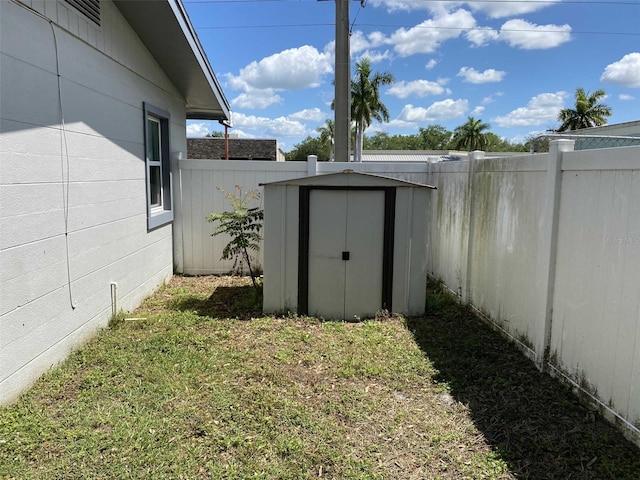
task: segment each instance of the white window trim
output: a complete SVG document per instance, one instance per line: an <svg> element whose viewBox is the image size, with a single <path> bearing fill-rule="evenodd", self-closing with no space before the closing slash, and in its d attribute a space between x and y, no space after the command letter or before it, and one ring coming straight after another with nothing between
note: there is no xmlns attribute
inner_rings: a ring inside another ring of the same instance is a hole
<svg viewBox="0 0 640 480"><path fill-rule="evenodd" d="M173 222L172 194L172 182L171 161L169 139L169 135L170 113L146 103L143 103L144 119L144 151L146 179L146 193L147 211L148 231ZM149 134L148 129L148 118L150 117L160 122L161 153L162 206L151 206L151 189L150 160L147 155L148 149Z"/></svg>

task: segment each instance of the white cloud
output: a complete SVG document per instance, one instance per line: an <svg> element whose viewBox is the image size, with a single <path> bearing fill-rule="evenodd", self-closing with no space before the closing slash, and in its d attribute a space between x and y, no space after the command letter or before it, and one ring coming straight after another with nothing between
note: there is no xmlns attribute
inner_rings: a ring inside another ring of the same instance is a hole
<svg viewBox="0 0 640 480"><path fill-rule="evenodd" d="M413 95L420 97L423 97L429 95L441 95L447 91L441 84L425 80L416 80L407 82L403 81L395 83L392 87L387 90L387 94L403 99Z"/></svg>
<svg viewBox="0 0 640 480"><path fill-rule="evenodd" d="M434 59L430 59L425 66L426 69L429 70L433 69L437 64L439 62Z"/></svg>
<svg viewBox="0 0 640 480"><path fill-rule="evenodd" d="M401 11L410 11L422 8L423 9L429 7L424 4L429 2L419 2L407 0L370 0L367 4L375 7L378 6L383 6L387 8L387 10L391 12L400 10Z"/></svg>
<svg viewBox="0 0 640 480"><path fill-rule="evenodd" d="M426 108L422 107L418 107L408 104L402 109L398 119L405 122L433 122L449 120L462 116L468 111L468 101L464 99L452 100L454 99L446 99L446 100L435 102L430 106Z"/></svg>
<svg viewBox="0 0 640 480"><path fill-rule="evenodd" d="M412 133L414 133L416 128L416 123L399 119L393 119L385 123L385 130L391 130L389 129L400 130L411 130Z"/></svg>
<svg viewBox="0 0 640 480"><path fill-rule="evenodd" d="M632 88L640 88L640 52L634 52L626 55L620 60L607 66L601 76L600 80L604 82L612 83Z"/></svg>
<svg viewBox="0 0 640 480"><path fill-rule="evenodd" d="M272 119L266 127L265 131L271 136L279 137L280 136L302 136L308 134L309 130L299 121L291 120L285 117L277 117L279 118Z"/></svg>
<svg viewBox="0 0 640 480"><path fill-rule="evenodd" d="M259 61L254 61L240 70L240 74L236 76L231 74L227 75L229 86L234 89L241 89L246 91L271 89L275 91L286 90L295 90L320 86L323 75L333 72L333 57L325 52L320 52L312 46L305 45L297 48L288 49L264 58Z"/></svg>
<svg viewBox="0 0 640 480"><path fill-rule="evenodd" d="M623 101L627 101L634 100L635 98L634 96L627 94L620 94L619 97L619 99Z"/></svg>
<svg viewBox="0 0 640 480"><path fill-rule="evenodd" d="M229 135L233 135L233 137L238 138L247 138L249 139L254 138L258 138L254 135L237 128L235 128L229 131Z"/></svg>
<svg viewBox="0 0 640 480"><path fill-rule="evenodd" d="M471 116L482 116L480 115L484 112L485 108L484 106L478 106L474 108L471 113Z"/></svg>
<svg viewBox="0 0 640 480"><path fill-rule="evenodd" d="M275 104L279 104L282 103L283 98L274 93L272 89L259 90L253 89L249 89L249 92L243 93L231 100L231 105L236 108L255 109L263 109Z"/></svg>
<svg viewBox="0 0 640 480"><path fill-rule="evenodd" d="M408 29L402 28L397 30L385 39L385 43L392 44L396 53L402 57L408 56L421 53L433 53L444 41L459 37L463 31L475 27L475 20L472 15L468 11L460 9L452 13L444 13Z"/></svg>
<svg viewBox="0 0 640 480"><path fill-rule="evenodd" d="M481 11L491 18L500 18L530 13L539 10L548 6L552 3L558 3L562 0L552 0L545 2L508 1L492 2L473 2L475 1L466 2L473 11Z"/></svg>
<svg viewBox="0 0 640 480"><path fill-rule="evenodd" d="M189 138L197 138L205 136L212 131L212 127L211 123L204 122L192 123L188 122L186 128L186 136Z"/></svg>
<svg viewBox="0 0 640 480"><path fill-rule="evenodd" d="M556 47L570 40L572 28L568 25L538 25L519 19L514 19L506 22L501 26L499 39L507 42L510 46L526 50L547 49Z"/></svg>
<svg viewBox="0 0 640 480"><path fill-rule="evenodd" d="M391 10L409 10L421 8L432 11L433 17L410 28L400 28L388 36L380 32L370 33L366 38L362 32L355 32L352 36L352 52L357 53L386 44L392 45L395 53L401 57L434 52L446 41L457 38L464 34L466 39L475 46L480 47L496 41L503 41L515 48L530 50L553 48L571 40L571 25L537 25L521 19L512 19L505 22L499 31L489 27L478 27L472 13L462 8L453 9L465 4L473 6L476 11L490 11L493 18L501 17L516 13L533 11L543 7L539 4L531 5L530 2L498 2L499 6L490 2L415 2L418 6L411 2L395 1L380 1L373 4L384 4ZM379 54L381 59L389 58L387 52ZM426 68L432 68L436 64L431 61Z"/></svg>
<svg viewBox="0 0 640 480"><path fill-rule="evenodd" d="M487 97L483 98L481 103L484 105L486 105L495 102L495 97L499 97L504 95L504 92L497 92Z"/></svg>
<svg viewBox="0 0 640 480"><path fill-rule="evenodd" d="M393 59L393 55L391 51L387 50L383 51L370 50L366 50L360 55L355 59L356 61L366 57L370 60L372 64L381 62L385 60L389 60Z"/></svg>
<svg viewBox="0 0 640 480"><path fill-rule="evenodd" d="M492 18L500 18L534 12L546 7L550 4L559 2L562 0L550 0L546 2L504 1L485 2L479 1L428 1L424 0L420 1L412 0L369 0L368 5L386 7L388 11L409 11L421 9L437 12L444 10L449 10L465 4L469 6L473 11L481 12Z"/></svg>
<svg viewBox="0 0 640 480"><path fill-rule="evenodd" d="M373 47L377 47L385 44L386 42L386 37L383 33L378 31L374 31L367 36L369 43L370 41L369 46Z"/></svg>
<svg viewBox="0 0 640 480"><path fill-rule="evenodd" d="M490 43L490 42L498 40L500 36L499 32L489 27L481 27L468 31L464 36L473 44L478 47L484 46Z"/></svg>
<svg viewBox="0 0 640 480"><path fill-rule="evenodd" d="M362 51L369 49L372 45L368 38L367 39L362 31L357 30L352 33L349 39L350 49L351 54L356 54ZM332 41L332 51L335 47L334 41ZM329 47L325 47L325 51L326 49Z"/></svg>
<svg viewBox="0 0 640 480"><path fill-rule="evenodd" d="M547 123L556 121L560 109L564 108L564 101L567 96L566 92L561 91L553 93L542 93L532 98L528 103L526 107L521 107L514 110L507 115L494 118L492 121L502 127L527 126L542 125Z"/></svg>
<svg viewBox="0 0 640 480"><path fill-rule="evenodd" d="M311 109L305 109L295 113L288 115L287 119L288 118L292 120L304 122L320 122L326 119L328 115L322 112L319 108L315 107Z"/></svg>
<svg viewBox="0 0 640 480"><path fill-rule="evenodd" d="M234 113L234 126L242 129L245 131L251 131L253 136L264 137L299 136L307 135L311 132L299 121L284 117L279 117L274 119L266 117L260 117L252 115L245 115L241 113Z"/></svg>
<svg viewBox="0 0 640 480"><path fill-rule="evenodd" d="M458 76L463 78L465 82L476 84L496 82L502 81L506 72L493 69L488 69L482 72L480 72L471 67L462 67L457 75Z"/></svg>
<svg viewBox="0 0 640 480"><path fill-rule="evenodd" d="M379 32L374 32L366 37L362 31L354 31L350 38L350 50L353 61L357 61L365 57L369 58L372 63L377 63L385 60L389 60L393 58L392 52L387 49L383 51L374 49L385 44L385 40L384 35ZM335 42L331 41L325 48L325 52L329 49L334 52L335 46ZM331 58L333 59L333 53Z"/></svg>

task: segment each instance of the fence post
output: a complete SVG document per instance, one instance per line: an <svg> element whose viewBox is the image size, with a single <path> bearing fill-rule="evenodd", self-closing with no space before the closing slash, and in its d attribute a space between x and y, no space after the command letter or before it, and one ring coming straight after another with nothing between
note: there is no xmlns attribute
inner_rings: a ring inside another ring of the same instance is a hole
<svg viewBox="0 0 640 480"><path fill-rule="evenodd" d="M184 273L184 234L183 230L184 226L183 203L183 176L182 163L186 156L181 152L174 152L172 155L172 184L174 191L172 198L173 202L174 215L173 230L173 243L174 267L175 273Z"/></svg>
<svg viewBox="0 0 640 480"><path fill-rule="evenodd" d="M545 192L544 222L542 238L543 266L542 278L546 280L546 289L543 293L544 297L544 326L543 345L536 348L535 361L538 368L542 371L550 354L551 332L553 317L553 307L554 299L559 215L561 190L563 153L574 150L575 140L559 139L550 142L547 157L547 176Z"/></svg>
<svg viewBox="0 0 640 480"><path fill-rule="evenodd" d="M317 158L319 158L315 155L308 155L307 158L307 170L308 176L315 176L317 173Z"/></svg>
<svg viewBox="0 0 640 480"><path fill-rule="evenodd" d="M471 290L471 281L472 259L473 243L475 223L475 203L474 199L475 193L475 177L477 161L484 158L485 152L477 150L469 153L469 165L467 189L468 193L467 201L469 206L469 221L467 245L467 258L464 289L462 293L462 301L466 304L471 303L472 299Z"/></svg>

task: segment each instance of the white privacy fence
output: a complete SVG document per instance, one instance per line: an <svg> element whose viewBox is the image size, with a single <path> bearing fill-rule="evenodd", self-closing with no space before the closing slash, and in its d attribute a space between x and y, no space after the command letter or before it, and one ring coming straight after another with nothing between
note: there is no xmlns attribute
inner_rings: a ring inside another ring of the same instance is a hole
<svg viewBox="0 0 640 480"><path fill-rule="evenodd" d="M553 141L550 154L504 159L481 159L481 152L467 162L434 164L428 181L439 188L431 205L429 271L518 343L524 352L539 365L569 382L610 420L620 426L631 439L640 445L640 146L572 152L572 140Z"/></svg>
<svg viewBox="0 0 640 480"><path fill-rule="evenodd" d="M211 237L215 225L207 222L206 217L209 213L226 211L231 208L229 201L225 199L224 192L234 192L236 184L245 192L253 188L263 191L259 184L311 175L333 173L349 169L389 176L419 183L425 183L428 164L404 164L321 162L310 161L294 162L201 160L180 160L177 176L180 191L176 197L174 231L175 242L174 253L175 268L177 272L190 275L219 274L231 272L234 262L221 260L222 251L230 238L223 236ZM257 261L262 265L262 250Z"/></svg>
<svg viewBox="0 0 640 480"><path fill-rule="evenodd" d="M245 190L266 182L351 169L438 186L432 195L429 222L428 270L514 340L533 361L574 385L611 420L620 426L630 438L640 445L640 146L573 152L573 140L552 141L550 153L506 158L483 158L483 152L474 152L468 161L444 162L435 164L288 162L193 160L181 161L177 177L180 189L175 222L175 262L177 272L189 274L227 273L232 265L219 259L227 239L210 236L214 226L204 220L208 213L230 209L218 187L231 192L237 184Z"/></svg>

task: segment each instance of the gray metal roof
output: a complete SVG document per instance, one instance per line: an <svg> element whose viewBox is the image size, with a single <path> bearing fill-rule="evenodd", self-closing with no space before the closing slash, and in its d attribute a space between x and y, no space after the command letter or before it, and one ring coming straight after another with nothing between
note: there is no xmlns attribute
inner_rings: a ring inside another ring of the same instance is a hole
<svg viewBox="0 0 640 480"><path fill-rule="evenodd" d="M362 152L362 162L429 162L433 163L442 161L461 160L467 159L468 152L425 150L381 150L375 151L371 150Z"/></svg>
<svg viewBox="0 0 640 480"><path fill-rule="evenodd" d="M226 120L230 119L230 107L196 34L181 0L151 0L147 1L127 0L114 0L115 4L125 18L186 100L186 118L195 119Z"/></svg>
<svg viewBox="0 0 640 480"><path fill-rule="evenodd" d="M437 187L396 178L365 172L360 172L350 169L346 169L340 172L335 172L308 176L297 178L276 181L258 184L261 186L284 185L329 185L352 186L385 186L408 187L415 187L433 189L437 189Z"/></svg>

